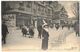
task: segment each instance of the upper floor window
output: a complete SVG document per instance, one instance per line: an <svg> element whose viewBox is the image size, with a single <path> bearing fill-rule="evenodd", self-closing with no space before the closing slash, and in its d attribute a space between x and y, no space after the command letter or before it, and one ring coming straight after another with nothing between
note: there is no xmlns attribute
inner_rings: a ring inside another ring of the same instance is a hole
<svg viewBox="0 0 80 52"><path fill-rule="evenodd" d="M44 1L40 1L41 4L44 4Z"/></svg>
<svg viewBox="0 0 80 52"><path fill-rule="evenodd" d="M41 11L41 9L39 5L38 6L38 11Z"/></svg>
<svg viewBox="0 0 80 52"><path fill-rule="evenodd" d="M50 14L50 10L48 8L48 14Z"/></svg>
<svg viewBox="0 0 80 52"><path fill-rule="evenodd" d="M44 12L44 8L42 8L42 12Z"/></svg>
<svg viewBox="0 0 80 52"><path fill-rule="evenodd" d="M19 8L17 9L21 10L25 10L24 9L23 5L24 7L24 2L20 2L19 4Z"/></svg>
<svg viewBox="0 0 80 52"><path fill-rule="evenodd" d="M47 11L49 10L45 9L45 13L47 14L48 12Z"/></svg>
<svg viewBox="0 0 80 52"><path fill-rule="evenodd" d="M24 2L20 2L19 4L20 6L24 6Z"/></svg>
<svg viewBox="0 0 80 52"><path fill-rule="evenodd" d="M30 8L32 3L30 2L32 1L27 1L27 7Z"/></svg>
<svg viewBox="0 0 80 52"><path fill-rule="evenodd" d="M36 9L33 9L33 12L36 13Z"/></svg>

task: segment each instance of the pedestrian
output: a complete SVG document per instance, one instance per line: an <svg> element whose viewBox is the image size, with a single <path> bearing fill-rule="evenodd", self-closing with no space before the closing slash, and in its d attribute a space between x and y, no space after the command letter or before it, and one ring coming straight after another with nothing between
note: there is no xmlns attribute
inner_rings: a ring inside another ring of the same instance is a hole
<svg viewBox="0 0 80 52"><path fill-rule="evenodd" d="M30 34L29 38L33 38L34 36L34 29L32 25L31 25L29 29L29 36Z"/></svg>
<svg viewBox="0 0 80 52"><path fill-rule="evenodd" d="M55 26L57 30L59 29L59 25L58 22Z"/></svg>
<svg viewBox="0 0 80 52"><path fill-rule="evenodd" d="M37 28L38 32L38 38L40 38L41 40L41 38L42 26L40 24Z"/></svg>
<svg viewBox="0 0 80 52"><path fill-rule="evenodd" d="M48 27L46 24L43 28L42 33L42 48L43 50L47 50L48 48L48 40L49 38Z"/></svg>
<svg viewBox="0 0 80 52"><path fill-rule="evenodd" d="M64 25L62 25L62 30L64 27Z"/></svg>
<svg viewBox="0 0 80 52"><path fill-rule="evenodd" d="M23 36L27 37L26 36L27 32L26 26L24 25L23 25L22 30Z"/></svg>
<svg viewBox="0 0 80 52"><path fill-rule="evenodd" d="M68 24L68 28L70 31L70 24Z"/></svg>
<svg viewBox="0 0 80 52"><path fill-rule="evenodd" d="M75 22L74 27L74 31L76 32L76 36L80 36L79 33L79 22L77 22L79 21Z"/></svg>
<svg viewBox="0 0 80 52"><path fill-rule="evenodd" d="M9 32L8 33L8 28L6 24L5 23L4 21L2 24L2 43L5 44L6 44L6 39L7 35Z"/></svg>
<svg viewBox="0 0 80 52"><path fill-rule="evenodd" d="M22 25L20 25L20 30L22 27Z"/></svg>

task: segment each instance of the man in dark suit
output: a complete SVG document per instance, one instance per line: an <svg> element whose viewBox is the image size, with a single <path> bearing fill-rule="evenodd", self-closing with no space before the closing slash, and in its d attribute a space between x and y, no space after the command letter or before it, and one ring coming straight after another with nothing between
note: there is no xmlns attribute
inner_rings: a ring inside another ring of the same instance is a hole
<svg viewBox="0 0 80 52"><path fill-rule="evenodd" d="M41 38L42 26L41 25L37 27L38 33L38 38Z"/></svg>
<svg viewBox="0 0 80 52"><path fill-rule="evenodd" d="M9 32L8 31L7 25L6 25L4 21L2 24L2 43L6 44L6 37Z"/></svg>
<svg viewBox="0 0 80 52"><path fill-rule="evenodd" d="M79 21L77 21L76 23L75 21L74 28L75 33L76 31L76 36L80 36L79 31Z"/></svg>

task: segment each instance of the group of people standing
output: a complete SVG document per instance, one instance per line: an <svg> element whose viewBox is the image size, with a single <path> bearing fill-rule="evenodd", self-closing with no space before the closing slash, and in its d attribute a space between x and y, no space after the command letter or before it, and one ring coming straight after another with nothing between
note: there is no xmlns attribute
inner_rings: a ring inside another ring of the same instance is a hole
<svg viewBox="0 0 80 52"><path fill-rule="evenodd" d="M42 49L44 50L48 49L48 40L49 36L48 29L48 25L42 25L44 26L40 25L37 27L38 33L38 38L42 39ZM28 35L29 35L29 38L33 38L34 36L34 29L32 25L31 25L28 27L24 25L21 27L21 28L23 36L27 37L25 36ZM7 28L6 22L2 22L2 44L6 44L6 40L7 34L9 33L8 30L8 26Z"/></svg>
<svg viewBox="0 0 80 52"><path fill-rule="evenodd" d="M27 37L25 36L28 35L29 35L29 38L33 38L34 36L34 30L32 25L28 27L24 25L23 25L21 29L22 29L22 32L23 36Z"/></svg>
<svg viewBox="0 0 80 52"><path fill-rule="evenodd" d="M38 38L42 39L42 48L43 50L47 50L48 48L49 33L48 28L49 28L48 24L44 24L46 25L41 25L37 26L38 34ZM24 25L23 25L21 29L22 31L23 36L27 37L25 36L28 35L29 35L29 38L33 38L34 36L34 30L33 25L31 25L28 27ZM7 25L6 25L4 21L2 24L2 43L6 44L6 37L9 32L8 31ZM79 22L75 23L74 30L77 32L75 33L79 35L79 24L76 24ZM57 23L56 25L58 26L54 26L57 28L55 29L59 29L59 25Z"/></svg>
<svg viewBox="0 0 80 52"><path fill-rule="evenodd" d="M48 25L39 25L38 27L37 25L38 34L38 38L41 39L42 39L42 49L44 50L48 49L48 42L49 36L48 29ZM33 38L34 36L34 29L32 25L28 28L27 26L23 25L22 30L23 37L24 35L26 38L26 35L29 35L29 38Z"/></svg>

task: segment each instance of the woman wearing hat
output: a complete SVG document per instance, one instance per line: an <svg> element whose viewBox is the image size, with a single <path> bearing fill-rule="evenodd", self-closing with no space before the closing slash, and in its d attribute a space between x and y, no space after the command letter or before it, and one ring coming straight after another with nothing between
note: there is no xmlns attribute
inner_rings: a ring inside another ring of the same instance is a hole
<svg viewBox="0 0 80 52"><path fill-rule="evenodd" d="M42 36L42 48L43 50L47 50L48 48L48 40L49 36L48 29L48 25L46 23L44 26L43 24Z"/></svg>

